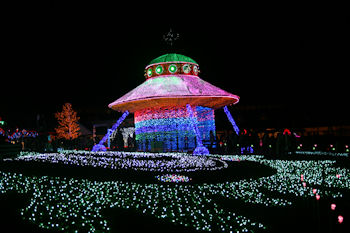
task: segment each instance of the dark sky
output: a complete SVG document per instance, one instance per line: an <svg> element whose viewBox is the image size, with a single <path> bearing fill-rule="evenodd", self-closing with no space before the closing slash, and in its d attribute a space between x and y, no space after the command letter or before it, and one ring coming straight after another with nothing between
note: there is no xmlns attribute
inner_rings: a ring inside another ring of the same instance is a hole
<svg viewBox="0 0 350 233"><path fill-rule="evenodd" d="M6 19L2 35L2 65L3 69L1 81L0 117L20 126L35 122L35 117L37 113L52 115L66 102L71 102L76 109L108 109L107 105L144 81L144 68L152 59L169 52L176 52L190 57L199 63L201 71L200 77L223 89L241 97L240 106L273 104L282 105L301 113L307 111L323 119L330 117L335 121L339 118L345 119L344 115L349 107L348 81L349 75L349 20L344 12L328 9L318 10L314 9L276 10L241 8L229 6L221 6L217 9L206 9L176 6L175 9L148 5L139 10L129 7L87 4L81 5L61 2L47 4L47 6L24 6ZM170 48L161 37L171 29L180 34L180 39Z"/></svg>

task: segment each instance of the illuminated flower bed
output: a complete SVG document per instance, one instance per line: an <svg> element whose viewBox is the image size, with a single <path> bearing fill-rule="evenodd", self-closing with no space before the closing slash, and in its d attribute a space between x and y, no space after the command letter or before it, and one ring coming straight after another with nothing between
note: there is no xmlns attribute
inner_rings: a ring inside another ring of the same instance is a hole
<svg viewBox="0 0 350 233"><path fill-rule="evenodd" d="M37 154L29 154L13 159L9 159L7 160L27 161L31 161L69 165L95 167L113 169L117 170L121 169L124 170L147 171L157 171L161 172L165 171L178 172L184 171L186 172L204 170L210 171L223 169L228 166L226 162L216 158L187 155L183 153L156 153L134 152L96 152L74 151L67 151L69 152Z"/></svg>
<svg viewBox="0 0 350 233"><path fill-rule="evenodd" d="M187 176L174 174L167 174L163 175L159 175L155 177L160 181L168 183L179 183L188 182L192 179Z"/></svg>
<svg viewBox="0 0 350 233"><path fill-rule="evenodd" d="M269 160L261 156L235 156L211 156L210 159L226 159L229 164L239 164L249 161L276 169L276 173L270 176L215 183L192 184L188 183L170 185L159 183L144 184L135 182L115 181L94 181L87 179L81 179L62 177L40 176L29 176L18 173L0 171L0 193L16 192L29 195L31 199L28 205L21 209L20 213L24 219L30 221L43 228L68 232L111 232L112 223L103 214L103 209L114 208L125 209L143 215L152 216L193 230L213 232L270 232L272 221L266 222L258 220L247 213L243 214L239 210L219 202L223 200L230 202L237 201L259 208L267 208L272 211L280 209L288 210L300 200L316 202L328 199L336 204L336 211L344 200L344 192L350 190L350 173L349 169L337 167L334 160L315 161L311 160L305 161ZM113 157L115 155L99 153L95 156ZM151 158L151 154L141 155L141 159ZM345 224L348 215L340 213L342 217ZM128 158L131 154L123 153L119 155ZM24 156L29 161L35 160L29 156ZM78 153L74 156L82 155L84 153Z"/></svg>

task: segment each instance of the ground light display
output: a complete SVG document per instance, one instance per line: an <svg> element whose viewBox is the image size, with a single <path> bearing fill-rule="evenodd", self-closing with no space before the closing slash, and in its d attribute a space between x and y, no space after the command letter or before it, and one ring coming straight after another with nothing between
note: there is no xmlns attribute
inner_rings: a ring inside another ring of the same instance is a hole
<svg viewBox="0 0 350 233"><path fill-rule="evenodd" d="M16 192L30 196L30 201L19 211L22 218L37 225L41 228L66 232L113 232L112 221L105 216L105 211L109 209L127 210L138 214L138 220L143 216L148 216L176 227L182 227L189 232L275 232L284 229L276 229L274 220L283 222L288 216L276 216L272 219L262 217L274 211L279 213L300 210L300 222L316 222L323 205L328 216L330 232L341 232L348 218L346 210L349 204L350 176L349 169L337 166L336 160L270 160L261 155L230 155L186 156L182 153L107 152L63 151L59 153L50 153L46 154L34 153L23 154L16 158L5 160L0 172L0 193ZM23 168L24 164L34 166L48 166L51 172L63 167L76 169L102 169L102 174L108 174L108 179L98 180L94 177L79 177L69 176L65 170L59 174L42 175L37 168L34 174ZM257 176L251 176L252 170L248 168L269 170ZM311 212L309 217L316 216L316 220L305 218L305 205L314 206L306 209ZM253 211L243 212L247 207L255 209ZM118 218L112 220L118 225ZM266 212L260 216L259 210ZM305 229L314 229L312 225ZM234 176L227 175L236 172ZM303 229L301 224L297 229Z"/></svg>
<svg viewBox="0 0 350 233"><path fill-rule="evenodd" d="M186 56L179 54L172 53L163 55L153 60L146 66L145 71L146 81L125 95L110 104L109 107L117 111L134 113L135 130L137 146L139 151L150 151L155 148L162 152L173 151L180 151L184 152L191 151L195 154L209 154L208 150L205 146L205 142L210 145L210 142L216 134L214 109L225 107L225 112L228 111L226 105L230 105L235 104L239 101L239 97L223 90L199 78L199 66L197 62ZM94 148L94 152L101 150L101 146Z"/></svg>

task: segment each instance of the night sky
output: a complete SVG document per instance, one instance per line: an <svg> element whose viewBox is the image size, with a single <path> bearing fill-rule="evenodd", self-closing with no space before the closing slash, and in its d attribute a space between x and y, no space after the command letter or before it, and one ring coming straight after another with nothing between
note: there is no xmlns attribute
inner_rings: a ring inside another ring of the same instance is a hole
<svg viewBox="0 0 350 233"><path fill-rule="evenodd" d="M258 9L253 10L249 7L243 9L232 6L222 6L218 9L198 9L194 11L187 9L181 13L179 4L172 12L169 8L157 11L149 5L139 11L121 6L77 5L50 3L44 8L31 6L29 11L24 7L6 19L2 35L2 45L3 69L1 81L0 117L14 125L21 127L35 127L37 113L52 118L65 102L70 102L85 117L89 112L106 111L108 104L120 97L144 81L144 68L152 59L169 52L179 53L190 57L199 63L201 72L199 77L225 90L242 97L238 105L245 106L275 105L282 106L294 112L293 117L305 118L305 111L313 119L321 119L325 125L329 119L332 124L349 123L349 96L348 92L349 64L349 52L348 17L340 11L325 9L321 11L315 9L270 11ZM171 29L181 36L172 47L168 45L161 38Z"/></svg>

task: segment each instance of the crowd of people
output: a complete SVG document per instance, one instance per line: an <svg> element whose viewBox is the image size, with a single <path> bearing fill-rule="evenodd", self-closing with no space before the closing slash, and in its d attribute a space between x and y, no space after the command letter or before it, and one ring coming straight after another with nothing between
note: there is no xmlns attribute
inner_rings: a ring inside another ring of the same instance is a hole
<svg viewBox="0 0 350 233"><path fill-rule="evenodd" d="M269 156L283 156L294 153L296 151L321 151L326 152L349 153L350 143L343 138L338 138L334 136L328 136L324 135L320 136L300 136L296 133L287 129L283 129L278 131L259 131L242 129L238 135L233 131L229 131L224 134L217 133L217 136L212 135L210 140L203 142L212 154L261 154ZM16 140L14 146L18 145L18 150L30 151L49 152L57 151L58 148L84 150L90 150L98 140L94 140L88 137L80 137L74 140L53 139L48 135L40 135L34 138L32 137L23 137ZM125 146L122 134L118 134L110 143L109 150L120 151L136 151L138 147L134 137L129 137ZM4 136L0 136L0 144L11 145Z"/></svg>
<svg viewBox="0 0 350 233"><path fill-rule="evenodd" d="M297 140L295 136L290 131L286 132L279 132L273 134L269 133L259 134L254 131L248 131L244 129L238 135L234 132L225 136L218 138L218 153L231 154L263 154L270 155L274 154L279 155L285 155L289 152L295 151L297 147Z"/></svg>
<svg viewBox="0 0 350 233"><path fill-rule="evenodd" d="M246 130L244 129L240 131L239 135L232 131L229 133L217 137L217 148L211 150L220 154L263 154L269 156L284 156L289 154L293 154L296 150L303 151L318 151L341 152L349 153L349 146L343 138L338 138L334 136L328 135L319 136L315 135L309 136L299 136L298 134L287 129L283 129L278 131L266 131L260 132L252 130Z"/></svg>

